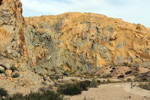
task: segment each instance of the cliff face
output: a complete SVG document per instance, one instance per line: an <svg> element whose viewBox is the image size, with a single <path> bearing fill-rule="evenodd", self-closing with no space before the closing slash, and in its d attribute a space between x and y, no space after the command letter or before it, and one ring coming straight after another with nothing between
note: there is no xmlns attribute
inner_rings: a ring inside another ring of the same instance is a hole
<svg viewBox="0 0 150 100"><path fill-rule="evenodd" d="M78 70L79 71L94 71L98 68L103 67L107 65L132 65L149 66L150 54L150 30L143 26L139 24L138 25L134 24L128 23L120 19L109 18L103 15L88 13L66 13L61 15L53 16L49 16L33 17L25 18L28 24L28 28L33 36L33 40L36 53L36 60L37 64L49 67L56 67L59 69L66 70L74 72Z"/></svg>
<svg viewBox="0 0 150 100"><path fill-rule="evenodd" d="M24 19L22 15L22 2L21 4L20 0L1 0L0 3L0 55L7 58L23 64L24 63L28 60L28 56L26 43L26 38L25 31L26 31L25 27L25 23ZM6 61L5 63L7 63Z"/></svg>
<svg viewBox="0 0 150 100"><path fill-rule="evenodd" d="M25 21L22 15L22 5L20 0L1 0L0 3L0 52L1 56L8 58L32 68L37 72L44 73L48 71L55 71L59 72L66 71L71 73L92 72L98 69L107 65L128 65L138 66L149 67L150 55L150 29L147 28L139 24L138 25L134 24L128 23L120 19L109 18L103 15L90 13L67 13L55 16L49 16L33 17L25 18Z"/></svg>

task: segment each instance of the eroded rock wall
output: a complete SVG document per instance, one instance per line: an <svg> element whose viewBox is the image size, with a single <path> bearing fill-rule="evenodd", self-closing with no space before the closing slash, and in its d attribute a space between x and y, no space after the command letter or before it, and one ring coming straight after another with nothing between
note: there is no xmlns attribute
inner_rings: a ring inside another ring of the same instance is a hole
<svg viewBox="0 0 150 100"><path fill-rule="evenodd" d="M28 60L28 56L26 44L25 33L25 23L24 19L22 15L22 2L21 4L20 0L1 0L0 11L0 47L1 55L11 59L17 60L18 62L21 61L23 62Z"/></svg>
<svg viewBox="0 0 150 100"><path fill-rule="evenodd" d="M124 65L129 66L131 65L136 66L149 67L150 55L150 29L147 28L139 24L138 25L129 23L124 21L120 19L109 18L103 15L90 13L65 13L60 15L52 16L30 17L24 19L22 15L22 5L20 0L1 0L0 3L0 55L7 58L31 68L36 72L40 73L59 72L79 73L84 72L93 72L102 67L104 67L107 65Z"/></svg>
<svg viewBox="0 0 150 100"><path fill-rule="evenodd" d="M109 18L103 15L90 13L66 13L61 15L53 16L49 16L33 17L25 18L28 24L28 28L32 34L36 37L33 41L37 44L43 44L35 48L36 53L39 47L41 51L37 54L44 54L44 58L40 56L36 59L40 65L49 67L50 68L55 67L62 70L69 71L73 73L80 72L87 72L85 71L91 72L96 70L107 65L138 65L148 67L150 63L149 64L150 56L150 44L149 46L150 40L150 30L143 26L139 24L138 25L134 24L128 23L120 19Z"/></svg>

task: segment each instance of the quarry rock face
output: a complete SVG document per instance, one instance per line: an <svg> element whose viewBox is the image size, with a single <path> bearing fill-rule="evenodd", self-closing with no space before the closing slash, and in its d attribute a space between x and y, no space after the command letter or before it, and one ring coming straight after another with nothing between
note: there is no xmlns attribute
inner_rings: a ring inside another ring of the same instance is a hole
<svg viewBox="0 0 150 100"><path fill-rule="evenodd" d="M149 67L150 63L150 29L147 28L139 24L132 24L124 21L120 19L109 18L103 15L90 13L66 13L59 15L53 16L29 17L24 19L22 15L22 5L20 0L1 0L0 3L0 55L12 60L17 63L26 65L26 67L31 67L34 71L42 73L46 73L50 71L57 72L81 73L84 72L95 72L100 68L104 67L108 65L123 66L136 66Z"/></svg>

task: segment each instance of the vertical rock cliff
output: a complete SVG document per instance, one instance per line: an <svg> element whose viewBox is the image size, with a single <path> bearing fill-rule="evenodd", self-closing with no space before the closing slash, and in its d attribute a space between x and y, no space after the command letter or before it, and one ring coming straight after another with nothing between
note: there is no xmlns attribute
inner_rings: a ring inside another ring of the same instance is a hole
<svg viewBox="0 0 150 100"><path fill-rule="evenodd" d="M20 61L24 62L23 61L25 60L26 61L28 60L28 56L26 43L25 32L25 23L24 19L22 15L22 2L21 4L20 0L1 0L0 5L0 51L1 55L6 57L7 58L12 59L19 62Z"/></svg>

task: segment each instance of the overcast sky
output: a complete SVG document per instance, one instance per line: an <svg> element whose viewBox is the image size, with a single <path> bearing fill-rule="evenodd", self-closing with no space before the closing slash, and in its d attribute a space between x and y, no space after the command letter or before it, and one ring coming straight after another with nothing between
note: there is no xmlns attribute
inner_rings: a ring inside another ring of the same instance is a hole
<svg viewBox="0 0 150 100"><path fill-rule="evenodd" d="M51 15L55 15L67 12L89 12L103 14L109 17L118 18L120 18L131 23L141 24L146 26L146 27L150 28L150 0L21 0L23 5L23 15L26 17L32 16Z"/></svg>

